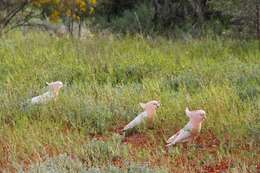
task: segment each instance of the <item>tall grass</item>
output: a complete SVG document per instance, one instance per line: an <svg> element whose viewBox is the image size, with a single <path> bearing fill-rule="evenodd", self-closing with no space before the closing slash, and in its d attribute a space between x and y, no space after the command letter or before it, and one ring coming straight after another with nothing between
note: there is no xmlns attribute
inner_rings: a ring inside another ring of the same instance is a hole
<svg viewBox="0 0 260 173"><path fill-rule="evenodd" d="M46 146L51 147L53 155L60 153L75 154L87 168L96 167L104 168L111 164L113 159L118 157L125 162L133 163L146 161L158 158L164 153L163 146L163 140L183 126L187 120L184 114L184 110L187 105L192 109L202 108L206 110L208 118L203 125L202 134L210 131L222 142L214 155L209 152L202 154L192 147L188 151L176 148L171 151L169 160L165 163L158 161L156 166L163 166L170 170L187 171L195 171L206 165L213 164L227 157L234 161L232 169L242 171L243 169L255 171L255 166L259 161L259 137L260 131L259 124L260 102L260 52L255 41L246 41L226 40L221 38L183 41L179 40L172 41L161 38L151 39L138 36L127 36L119 38L112 36L95 37L81 40L51 37L43 33L32 33L23 35L19 32L14 32L0 40L0 103L0 159L0 165L4 169L17 169L28 157L31 162L35 162L34 153L38 153L41 159L50 153ZM139 102L157 99L161 101L162 107L158 110L153 130L147 130L145 126L140 126L137 130L148 135L157 145L156 149L151 153L151 149L145 147L139 151L121 143L122 137L117 136L111 129L125 124L140 112ZM21 109L22 103L31 97L41 93L46 81L50 82L57 80L64 82L66 86L62 89L57 101L42 105L30 107L25 110ZM190 152L186 155L192 158L201 157L200 161L196 162L194 168L189 164L170 169L171 159L177 159L184 156L178 152ZM91 138L96 135L100 135L107 140L96 141ZM240 154L235 150L245 146L249 146L248 150L242 150ZM163 131L163 136L158 136L158 131Z"/></svg>

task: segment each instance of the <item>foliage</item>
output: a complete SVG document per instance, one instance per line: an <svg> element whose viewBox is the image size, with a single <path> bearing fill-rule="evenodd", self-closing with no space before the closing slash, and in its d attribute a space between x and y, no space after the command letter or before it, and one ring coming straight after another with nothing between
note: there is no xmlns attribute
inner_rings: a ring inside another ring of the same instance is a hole
<svg viewBox="0 0 260 173"><path fill-rule="evenodd" d="M0 3L0 33L3 34L15 28L24 26L31 27L42 27L48 30L53 30L45 22L50 22L66 26L66 29L59 29L63 32L69 31L72 36L77 29L80 38L82 28L87 24L93 25L99 29L107 28L115 32L130 33L136 33L149 35L158 33L163 35L179 37L195 36L199 37L211 33L211 34L238 37L260 38L260 5L258 0L251 0L247 1L239 0L218 0L213 1L209 0L144 0L139 1L135 0L68 0L12 0L13 1L2 0Z"/></svg>
<svg viewBox="0 0 260 173"><path fill-rule="evenodd" d="M218 1L202 0L179 0L175 1L169 0L154 0L150 1L139 1L138 3L134 1L125 1L125 3L114 3L114 1L102 1L97 4L97 12L94 20L99 24L104 27L115 29L117 32L130 33L135 32L145 34L151 34L151 31L161 33L170 33L167 35L180 35L179 29L180 31L196 36L205 35L205 33L210 31L217 35L225 35L239 37L253 37L258 33L260 33L259 26L260 17L259 6L259 2L255 0L246 1L238 0L232 0L228 1L222 0Z"/></svg>
<svg viewBox="0 0 260 173"><path fill-rule="evenodd" d="M30 11L26 10L26 8L29 4L29 1L25 0L17 1L19 0L10 1L6 1L2 0L1 2L0 0L0 34L2 34L4 30L8 27L9 28L14 28L18 26L22 25L30 19L33 15L34 14Z"/></svg>
<svg viewBox="0 0 260 173"><path fill-rule="evenodd" d="M232 24L233 28L236 32L234 33L243 34L256 35L257 29L257 21L258 19L258 23L260 19L258 15L257 17L257 10L259 14L259 10L258 8L259 4L259 1L255 0L250 0L246 1L240 0L232 0L228 1L211 1L210 4L212 8L217 10L226 15L230 17L230 23Z"/></svg>
<svg viewBox="0 0 260 173"><path fill-rule="evenodd" d="M94 19L94 25L100 24L98 29L101 29L105 27L111 28L110 29L115 32L128 33L134 33L151 34L154 30L154 25L152 21L153 16L153 12L151 9L151 5L147 3L143 3L131 9L125 10L118 16L111 16L109 20L105 19L97 10L97 14Z"/></svg>
<svg viewBox="0 0 260 173"><path fill-rule="evenodd" d="M112 16L119 16L126 10L132 9L138 2L142 2L143 1L131 0L99 0L97 4L97 13L107 16L107 20L110 21Z"/></svg>
<svg viewBox="0 0 260 173"><path fill-rule="evenodd" d="M74 40L63 38L51 37L42 32L34 32L24 35L20 32L12 32L0 41L0 65L1 69L0 106L0 168L8 172L19 169L21 165L25 169L37 162L48 165L52 162L57 163L56 159L65 160L69 157L76 157L75 164L80 162L86 170L93 168L104 170L112 166L121 171L133 170L165 169L169 172L206 172L211 169L229 172L256 172L256 165L260 163L258 157L259 149L259 136L260 84L260 68L258 43L252 40L242 41L219 38L192 39L187 41L179 40L173 41L158 37L154 38L144 38L140 36L126 36L118 38L112 35L108 37L95 35L90 39ZM193 144L185 146L179 145L168 150L164 150L165 140L183 126L187 120L184 110L187 105L192 109L202 108L206 110L208 118L203 125L200 137ZM156 99L160 100L162 105L156 115L153 129L147 129L145 125L139 126L131 135L124 137L118 134L121 128L142 110L137 103L147 100ZM27 110L21 110L20 105L26 100L41 93L46 81L51 81L61 80L65 85L56 101L43 105L34 106ZM148 166L133 168L135 164ZM61 154L67 154L65 158L57 156ZM63 161L64 166L70 163Z"/></svg>
<svg viewBox="0 0 260 173"><path fill-rule="evenodd" d="M93 13L96 2L95 0L72 0L74 1L68 0L32 0L32 5L37 7L41 9L43 9L43 14L47 15L50 19L51 21L56 22L61 18L69 18L76 21L83 20L83 18Z"/></svg>
<svg viewBox="0 0 260 173"><path fill-rule="evenodd" d="M42 163L35 164L30 167L28 171L28 172L33 173L44 173L48 172L49 173L69 173L73 172L88 173L123 173L121 172L128 173L166 173L166 170L160 169L152 169L150 168L146 165L141 165L133 164L129 165L127 169L121 169L113 166L109 166L106 168L98 168L92 167L94 168L88 168L82 164L78 158L73 158L65 154L61 155L60 155L53 158L48 158Z"/></svg>
<svg viewBox="0 0 260 173"><path fill-rule="evenodd" d="M16 0L12 1L0 1L1 8L0 17L0 32L6 32L17 27L26 26L33 26L44 25L32 22L37 19L44 20L48 19L52 22L57 22L61 21L68 26L68 29L72 34L73 30L73 23L76 22L80 23L88 17L94 13L94 8L97 0L72 0L74 1L68 0L23 0L21 1Z"/></svg>

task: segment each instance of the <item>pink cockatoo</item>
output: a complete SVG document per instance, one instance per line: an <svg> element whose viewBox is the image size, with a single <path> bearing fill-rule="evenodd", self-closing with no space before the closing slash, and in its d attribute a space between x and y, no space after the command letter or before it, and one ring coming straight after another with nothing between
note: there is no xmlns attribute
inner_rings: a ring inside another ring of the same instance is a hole
<svg viewBox="0 0 260 173"><path fill-rule="evenodd" d="M206 114L204 110L199 110L191 111L190 112L188 108L186 108L185 112L188 117L189 117L189 121L184 127L184 128L179 131L174 135L167 140L167 144L166 146L168 147L177 143L186 142L188 142L195 138L199 133L200 132L202 123L206 117Z"/></svg>
<svg viewBox="0 0 260 173"><path fill-rule="evenodd" d="M59 90L63 87L63 83L60 81L55 81L57 82L52 82L50 83L46 82L46 83L48 86L48 91L41 95L34 97L30 100L30 103L34 105L35 104L41 104L46 103L51 100L54 99L56 99L59 93Z"/></svg>
<svg viewBox="0 0 260 173"><path fill-rule="evenodd" d="M125 131L134 127L142 122L146 119L149 121L147 122L151 124L153 120L153 117L156 111L156 109L160 107L160 102L155 100L152 101L150 101L146 103L140 103L140 105L143 109L144 111L142 112L136 117L128 124L123 128L123 131Z"/></svg>

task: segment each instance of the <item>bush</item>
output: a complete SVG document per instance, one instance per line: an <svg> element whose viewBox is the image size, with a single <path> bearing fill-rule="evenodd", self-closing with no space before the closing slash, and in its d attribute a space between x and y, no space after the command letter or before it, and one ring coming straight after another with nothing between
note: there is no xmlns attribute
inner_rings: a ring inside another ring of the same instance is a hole
<svg viewBox="0 0 260 173"><path fill-rule="evenodd" d="M44 162L40 163L37 163L30 166L28 172L31 173L68 173L75 172L86 173L87 171L86 167L81 163L79 159L70 157L66 154L62 154L52 158L47 158Z"/></svg>
<svg viewBox="0 0 260 173"><path fill-rule="evenodd" d="M108 27L114 31L118 32L127 33L138 33L145 34L153 32L153 30L154 26L152 21L153 15L152 7L151 7L150 3L141 3L137 5L136 4L135 9L132 9L123 11L121 15L117 16L113 16L110 21L107 21L104 17L100 16L98 16L93 20L95 20L94 24L99 24L101 28L106 27Z"/></svg>

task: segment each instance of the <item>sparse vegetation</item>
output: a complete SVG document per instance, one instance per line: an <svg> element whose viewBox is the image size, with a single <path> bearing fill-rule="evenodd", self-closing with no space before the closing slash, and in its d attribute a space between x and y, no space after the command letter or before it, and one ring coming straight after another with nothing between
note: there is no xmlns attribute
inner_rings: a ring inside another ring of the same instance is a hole
<svg viewBox="0 0 260 173"><path fill-rule="evenodd" d="M25 35L20 32L13 32L2 37L0 43L0 138L0 172L14 172L18 171L41 172L51 171L64 172L72 170L76 172L206 172L257 172L260 168L259 148L260 78L260 52L257 41L240 41L218 38L191 39L187 41L179 40L172 41L161 38L144 38L140 36L125 36L119 38L113 35L101 36L97 35L91 38L79 40L52 37L44 33L38 32L31 32ZM200 137L191 146L181 145L171 148L167 151L164 147L166 139L184 125L187 120L183 112L186 106L193 108L202 108L206 110L208 119L204 123ZM160 100L162 105L157 114L153 129L147 129L144 125L137 128L128 136L124 138L119 134L119 130L140 111L139 102L152 99ZM22 103L31 97L40 94L46 81L50 82L61 80L66 86L61 90L58 100L45 105L31 106L24 111L21 107Z"/></svg>

